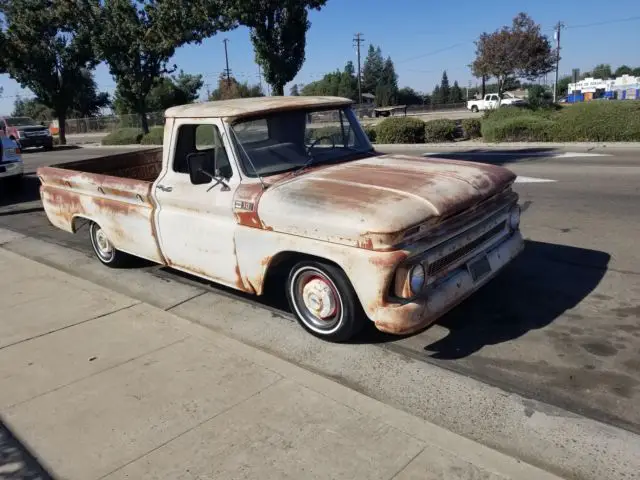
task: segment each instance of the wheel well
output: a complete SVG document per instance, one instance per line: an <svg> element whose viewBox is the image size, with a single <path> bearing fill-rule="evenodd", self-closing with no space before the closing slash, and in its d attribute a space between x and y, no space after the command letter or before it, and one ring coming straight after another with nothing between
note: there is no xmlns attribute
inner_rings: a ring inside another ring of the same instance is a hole
<svg viewBox="0 0 640 480"><path fill-rule="evenodd" d="M75 234L81 228L88 225L93 222L91 219L85 217L79 216L75 216L72 220L72 226L71 224L72 232Z"/></svg>
<svg viewBox="0 0 640 480"><path fill-rule="evenodd" d="M302 261L315 261L329 264L338 268L344 272L341 266L334 262L325 258L293 251L285 251L277 254L272 258L267 268L265 275L263 292L266 293L270 292L275 293L278 287L282 288L283 284L294 265Z"/></svg>

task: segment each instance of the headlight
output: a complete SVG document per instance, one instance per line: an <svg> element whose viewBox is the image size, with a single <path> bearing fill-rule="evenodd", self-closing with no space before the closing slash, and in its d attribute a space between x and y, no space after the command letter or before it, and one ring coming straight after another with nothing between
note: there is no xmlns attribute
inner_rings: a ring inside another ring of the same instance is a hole
<svg viewBox="0 0 640 480"><path fill-rule="evenodd" d="M413 294L419 293L422 289L424 285L425 281L425 272L424 268L421 264L417 264L411 269L410 274L410 287Z"/></svg>
<svg viewBox="0 0 640 480"><path fill-rule="evenodd" d="M517 230L519 226L520 222L521 210L519 205L515 205L510 211L509 216L509 224L511 229L513 230Z"/></svg>

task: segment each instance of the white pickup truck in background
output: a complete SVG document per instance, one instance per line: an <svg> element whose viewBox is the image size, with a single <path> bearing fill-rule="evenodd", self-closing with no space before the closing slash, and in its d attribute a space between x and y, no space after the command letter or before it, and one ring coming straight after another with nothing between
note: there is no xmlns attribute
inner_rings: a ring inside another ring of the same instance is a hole
<svg viewBox="0 0 640 480"><path fill-rule="evenodd" d="M505 93L501 94L489 94L485 95L484 99L478 100L471 100L467 102L467 108L473 112L495 109L505 106L518 106L526 104L525 100L514 96L509 93Z"/></svg>

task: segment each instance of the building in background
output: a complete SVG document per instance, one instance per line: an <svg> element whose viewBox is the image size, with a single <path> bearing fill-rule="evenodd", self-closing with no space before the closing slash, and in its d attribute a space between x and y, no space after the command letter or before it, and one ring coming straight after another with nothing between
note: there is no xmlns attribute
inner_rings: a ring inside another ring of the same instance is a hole
<svg viewBox="0 0 640 480"><path fill-rule="evenodd" d="M636 77L628 75L623 75L615 79L603 79L587 78L575 83L568 84L568 101L572 103L603 98L614 99L640 99L640 77Z"/></svg>

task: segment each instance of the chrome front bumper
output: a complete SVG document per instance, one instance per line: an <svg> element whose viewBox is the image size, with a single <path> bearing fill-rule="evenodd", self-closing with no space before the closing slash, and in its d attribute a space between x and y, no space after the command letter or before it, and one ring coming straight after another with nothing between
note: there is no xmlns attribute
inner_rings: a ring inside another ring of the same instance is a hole
<svg viewBox="0 0 640 480"><path fill-rule="evenodd" d="M373 319L378 329L385 332L397 334L405 334L414 332L427 326L435 321L492 279L524 249L524 241L520 232L516 231L504 240L481 253L424 290L420 297L405 303L389 304L379 308ZM467 266L482 255L485 255L491 268L490 272L475 282Z"/></svg>

